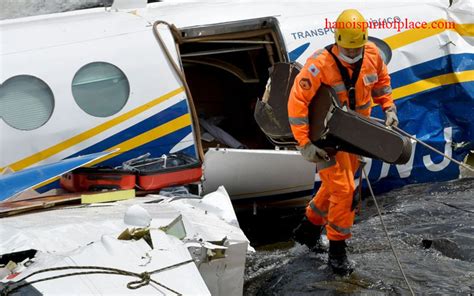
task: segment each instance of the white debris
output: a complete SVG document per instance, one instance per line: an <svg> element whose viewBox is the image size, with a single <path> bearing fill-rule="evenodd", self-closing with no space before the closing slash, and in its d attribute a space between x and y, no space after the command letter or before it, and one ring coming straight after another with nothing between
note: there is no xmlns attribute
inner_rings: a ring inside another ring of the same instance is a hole
<svg viewBox="0 0 474 296"><path fill-rule="evenodd" d="M129 225L141 227L147 227L150 225L152 218L148 212L142 207L139 205L132 205L132 206L128 208L125 214L124 218L124 222Z"/></svg>
<svg viewBox="0 0 474 296"><path fill-rule="evenodd" d="M0 224L0 256L7 254L33 249L38 251L32 260L28 259L24 269L14 278L0 280L0 288L9 281L18 281L36 271L54 267L69 266L73 268L81 266L95 266L119 269L139 274L178 264L172 268L150 274L151 283L137 289L126 288L128 283L141 280L131 275L91 274L67 277L36 283L31 286L44 294L58 293L98 295L109 294L154 294L172 295L176 292L185 295L242 295L245 259L247 250L252 250L246 237L239 227L228 195L222 186L219 190L202 198L186 198L158 196L150 196L111 203L86 206L77 206L4 218ZM27 280L31 281L56 275L62 275L83 270L70 269L37 274ZM142 235L138 237L131 236L126 240L121 240L123 233ZM157 285L154 280L164 286Z"/></svg>

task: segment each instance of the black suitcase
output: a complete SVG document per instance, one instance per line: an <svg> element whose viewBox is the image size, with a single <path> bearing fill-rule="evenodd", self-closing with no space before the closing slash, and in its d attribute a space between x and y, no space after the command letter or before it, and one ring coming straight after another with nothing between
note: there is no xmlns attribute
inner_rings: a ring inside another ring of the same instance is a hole
<svg viewBox="0 0 474 296"><path fill-rule="evenodd" d="M318 146L330 151L334 149L338 151L344 151L372 158L378 159L391 164L406 164L410 158L412 150L410 139L378 122L372 120L340 105L335 93L333 89L323 84L316 95L317 99L313 100L309 107L310 140Z"/></svg>

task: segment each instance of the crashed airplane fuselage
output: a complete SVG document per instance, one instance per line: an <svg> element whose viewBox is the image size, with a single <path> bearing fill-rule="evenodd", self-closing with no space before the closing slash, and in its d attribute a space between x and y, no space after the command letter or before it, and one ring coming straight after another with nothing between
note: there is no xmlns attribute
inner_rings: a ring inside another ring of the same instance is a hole
<svg viewBox="0 0 474 296"><path fill-rule="evenodd" d="M461 161L472 148L474 76L474 41L468 1L457 1L449 8L447 1L408 3L393 2L335 3L320 2L268 3L256 1L176 3L155 3L139 9L117 10L93 9L1 21L0 30L2 34L0 85L0 171L7 170L19 171L30 167L105 150L120 149L101 160L97 165L115 167L132 158L148 153L157 156L180 151L200 159L203 164L203 190L210 193L223 183L233 199L310 193L315 179L313 165L305 162L295 150L275 149L252 119L255 102L263 94L268 77L268 69L276 62L303 62L315 51L333 42L333 30L327 26L328 20L333 21L343 9L356 8L370 21L393 23L394 19L428 23L431 28L377 28L369 31L386 60L392 80L393 95L398 108L401 128ZM414 144L413 155L405 166L393 166L377 161L370 162L370 177L393 187L408 183L452 179L459 175L458 166L422 147ZM36 186L36 190L43 192L59 186L57 178ZM373 115L382 117L380 107L376 106ZM433 28L433 24L442 24L446 27Z"/></svg>

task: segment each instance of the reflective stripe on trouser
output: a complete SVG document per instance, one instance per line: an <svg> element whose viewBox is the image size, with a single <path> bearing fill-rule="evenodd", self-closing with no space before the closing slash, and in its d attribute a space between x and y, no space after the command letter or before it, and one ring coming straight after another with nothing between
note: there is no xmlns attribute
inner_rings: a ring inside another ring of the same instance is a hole
<svg viewBox="0 0 474 296"><path fill-rule="evenodd" d="M336 165L322 170L319 173L322 183L320 188L312 200L306 208L306 215L311 222L316 225L322 225L326 224L327 235L329 240L344 240L351 237L350 231L354 221L355 211L351 211L352 200L355 186L354 181L354 175L358 166L358 156L343 152L338 152L335 157L336 159Z"/></svg>

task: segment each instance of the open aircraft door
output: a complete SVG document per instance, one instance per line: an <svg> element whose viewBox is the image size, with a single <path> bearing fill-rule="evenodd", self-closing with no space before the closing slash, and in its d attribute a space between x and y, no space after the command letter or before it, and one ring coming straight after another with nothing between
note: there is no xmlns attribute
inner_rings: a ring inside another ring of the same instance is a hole
<svg viewBox="0 0 474 296"><path fill-rule="evenodd" d="M185 28L173 29L173 35L178 46L179 56L190 94L195 98L189 100L197 111L198 120L201 124L203 140L197 139L204 151L203 166L203 194L214 191L223 184L233 200L270 196L283 199L295 198L310 194L314 185L315 165L307 162L294 150L276 150L274 145L259 128L253 115L257 98L263 95L269 75L269 70L275 63L287 61L287 55L277 19L273 17L269 17ZM218 130L233 137L232 141L226 143L206 141L205 135L211 133L206 126L217 117L225 118L221 124L217 124ZM195 127L194 132L200 132Z"/></svg>

